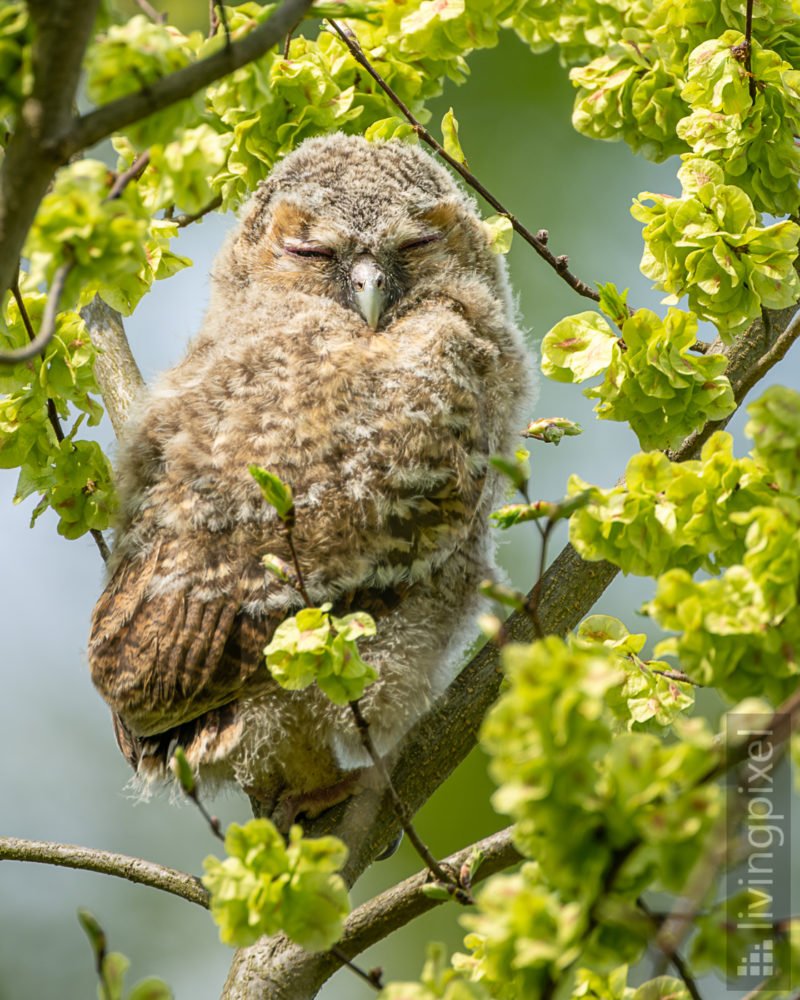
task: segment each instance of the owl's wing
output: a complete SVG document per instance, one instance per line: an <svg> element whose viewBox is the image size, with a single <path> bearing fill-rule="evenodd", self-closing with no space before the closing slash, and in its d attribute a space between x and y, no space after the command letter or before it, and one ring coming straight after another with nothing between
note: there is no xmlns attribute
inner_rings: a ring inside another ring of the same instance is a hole
<svg viewBox="0 0 800 1000"><path fill-rule="evenodd" d="M169 559L162 546L155 545L145 557L121 563L94 609L88 656L95 685L122 722L125 730L136 736L149 736L180 725L235 699L245 686L254 691L254 675L262 670L265 685L269 679L261 652L286 612L257 616L245 613L235 593L205 599L200 588L189 585L168 591L151 585Z"/></svg>

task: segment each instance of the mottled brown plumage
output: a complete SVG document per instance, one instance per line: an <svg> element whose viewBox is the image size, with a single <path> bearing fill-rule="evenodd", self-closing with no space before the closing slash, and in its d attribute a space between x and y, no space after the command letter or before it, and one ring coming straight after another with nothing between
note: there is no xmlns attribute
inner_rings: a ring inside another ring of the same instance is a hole
<svg viewBox="0 0 800 1000"><path fill-rule="evenodd" d="M348 711L331 705L318 691L284 692L269 678L262 652L278 622L301 607L298 594L265 571L260 559L267 551L289 558L279 524L248 473L249 462L270 468L292 485L296 500L295 541L311 601L373 612L379 635L364 645L364 655L380 669L380 680L364 695L363 708L380 751L386 754L454 677L476 607L476 584L492 567L487 517L499 491L487 457L511 449L527 372L502 262L491 252L475 210L442 167L413 146L336 136L308 141L282 163L252 199L214 265L212 301L202 329L184 359L149 390L125 435L119 463L121 514L108 584L95 609L89 650L93 681L114 712L120 748L143 779L160 775L176 742L205 779L235 780L270 803L316 794L367 763Z"/></svg>

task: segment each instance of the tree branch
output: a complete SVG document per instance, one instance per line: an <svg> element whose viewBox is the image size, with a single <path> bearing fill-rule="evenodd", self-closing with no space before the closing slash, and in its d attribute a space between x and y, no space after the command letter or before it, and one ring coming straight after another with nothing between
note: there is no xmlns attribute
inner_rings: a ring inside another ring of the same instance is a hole
<svg viewBox="0 0 800 1000"><path fill-rule="evenodd" d="M497 697L501 683L500 650L493 644L486 644L468 664L429 713L418 722L399 746L391 780L412 816L475 746L482 719ZM568 544L545 573L539 597L539 616L544 634L566 634L586 615L617 574L617 568L605 562L585 563ZM309 836L333 833L343 839L351 850L343 875L351 885L396 834L399 827L387 796L366 790L358 796L326 812L308 825ZM293 980L295 966L305 960L279 937L272 937L236 953L224 994L227 1000L238 1000L255 995L269 995L272 1000L300 1000L314 995L324 977L306 991L282 992L277 984ZM800 321L793 323L796 308L769 313L769 322L756 321L740 339L726 347L715 341L714 351L729 356L728 375L739 403L753 383L752 370L762 375L786 353L790 343L800 335ZM505 622L509 641L531 642L535 637L533 625L527 615L517 611ZM696 457L708 434L691 435L670 457L677 462Z"/></svg>
<svg viewBox="0 0 800 1000"><path fill-rule="evenodd" d="M51 149L60 162L65 162L76 153L141 119L189 97L224 76L261 57L284 38L302 18L311 5L312 0L285 0L269 19L237 42L224 46L211 55L157 80L144 89L110 102L74 120L70 126L51 139Z"/></svg>
<svg viewBox="0 0 800 1000"><path fill-rule="evenodd" d="M80 846L5 837L0 837L0 861L5 860L40 863L95 872L114 876L162 890L207 908L209 904L209 896L199 879L187 873L138 858Z"/></svg>
<svg viewBox="0 0 800 1000"><path fill-rule="evenodd" d="M105 303L98 295L84 308L80 314L85 323L91 339L98 352L95 360L94 373L108 414L117 437L119 437L127 421L131 405L144 387L144 381L130 348L120 314Z"/></svg>
<svg viewBox="0 0 800 1000"><path fill-rule="evenodd" d="M149 2L149 0L135 0L140 9L157 24L163 24L167 23L167 15L163 13L159 13Z"/></svg>
<svg viewBox="0 0 800 1000"><path fill-rule="evenodd" d="M119 198L129 183L139 178L147 167L150 161L150 151L146 150L135 158L131 165L124 171L118 174L105 200L108 201L114 200Z"/></svg>
<svg viewBox="0 0 800 1000"><path fill-rule="evenodd" d="M206 215L220 207L222 203L222 196L218 195L196 212L184 214L177 216L173 220L179 228L183 228L197 221Z"/></svg>
<svg viewBox="0 0 800 1000"><path fill-rule="evenodd" d="M599 294L589 285L570 272L566 255L555 256L547 247L547 232L543 230L536 236L516 218L469 170L465 165L450 155L433 136L415 117L408 107L371 64L352 30L329 18L328 22L359 64L366 70L414 128L419 137L443 159L500 214L508 218L516 232L580 295L599 302Z"/></svg>

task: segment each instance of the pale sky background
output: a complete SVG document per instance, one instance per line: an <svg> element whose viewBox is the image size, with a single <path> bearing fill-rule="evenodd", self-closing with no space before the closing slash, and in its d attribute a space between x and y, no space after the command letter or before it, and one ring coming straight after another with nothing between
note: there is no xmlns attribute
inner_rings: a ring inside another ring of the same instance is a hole
<svg viewBox="0 0 800 1000"><path fill-rule="evenodd" d="M16 473L0 470L0 671L0 831L9 835L82 844L145 857L196 873L217 846L195 810L158 801L138 806L126 796L127 766L117 751L106 709L90 684L84 651L91 609L103 585L102 563L89 536L72 543L59 537L50 513L28 530L32 501L12 506ZM630 302L656 307L660 297L637 271L641 249L640 226L629 215L630 200L642 189L678 193L675 162L657 167L631 155L625 146L592 142L577 135L570 127L571 86L554 56L534 58L510 35L496 51L479 53L471 60L473 74L465 88L450 87L436 109L434 126L451 102L461 123L461 136L472 170L533 229L549 228L553 252L569 253L573 271L593 284L611 279L620 287L631 286ZM133 962L128 986L143 975L161 975L181 1000L210 1000L219 994L231 957L204 910L171 896L98 875L8 862L0 865L0 1000L40 1000L94 997L95 981L89 949L75 916L77 907L90 908L107 931L111 948L126 953ZM178 360L201 319L207 301L209 265L233 219L212 217L186 231L176 245L196 266L157 286L126 325L146 380ZM579 387L543 383L534 415L564 415L583 422L585 434L556 448L534 449L534 493L546 499L562 496L570 471L606 487L616 480L637 443L628 428L594 420ZM419 826L435 852L445 854L506 824L486 803L490 787L482 758L476 752L420 814ZM533 344L562 316L588 308L517 237L510 258L514 284ZM460 946L456 907L438 911L364 955L362 965L383 965L387 979L417 978L424 959L424 941L433 937ZM650 595L647 581L618 579L598 607L624 618L631 630L650 630L634 611ZM419 862L405 843L393 860L373 866L353 893L357 902L420 868ZM533 583L537 554L534 537L516 532L502 556L519 587ZM374 994L345 971L338 974L320 995L327 1000L361 1000ZM233 794L213 804L224 823L249 817L246 800ZM800 387L796 350L767 379ZM741 413L732 421L739 453L746 451ZM110 444L111 430L105 423L100 434ZM551 549L554 556L565 538L563 532Z"/></svg>

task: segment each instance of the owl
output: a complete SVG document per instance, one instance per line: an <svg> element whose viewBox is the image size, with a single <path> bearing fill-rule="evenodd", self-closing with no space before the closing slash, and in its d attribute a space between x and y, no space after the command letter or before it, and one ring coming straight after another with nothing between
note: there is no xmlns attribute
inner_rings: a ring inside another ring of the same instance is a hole
<svg viewBox="0 0 800 1000"><path fill-rule="evenodd" d="M292 487L297 512L293 540L311 604L332 603L334 613L367 610L377 622L377 635L361 644L362 656L380 672L361 702L377 750L386 756L456 675L478 605L477 586L494 565L487 517L502 488L488 458L511 448L528 385L528 367L502 259L493 254L475 207L441 166L413 145L338 135L307 140L280 164L252 197L213 265L211 306L184 359L146 392L121 441L118 471L121 508L107 585L94 610L89 648L92 679L112 710L118 745L144 785L169 775L169 759L179 744L202 781L239 783L284 828L303 812L311 817L354 793L370 765L348 707L337 707L315 688L287 692L270 677L263 652L277 626L303 606L298 591L264 569L264 554L291 557L280 522L247 470L252 462L273 471Z"/></svg>

